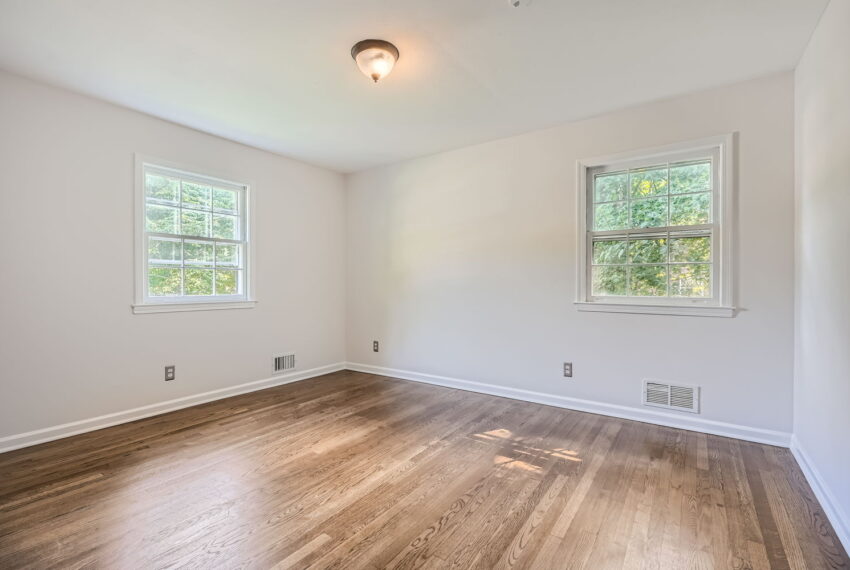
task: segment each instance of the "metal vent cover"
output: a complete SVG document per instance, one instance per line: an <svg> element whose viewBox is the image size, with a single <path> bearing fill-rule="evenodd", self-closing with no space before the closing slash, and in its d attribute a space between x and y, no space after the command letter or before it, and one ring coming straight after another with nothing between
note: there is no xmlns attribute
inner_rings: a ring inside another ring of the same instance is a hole
<svg viewBox="0 0 850 570"><path fill-rule="evenodd" d="M296 366L295 352L274 357L273 362L273 372L282 372L294 370Z"/></svg>
<svg viewBox="0 0 850 570"><path fill-rule="evenodd" d="M694 413L699 413L700 387L689 385L675 385L652 380L644 380L643 386L642 401L644 405Z"/></svg>

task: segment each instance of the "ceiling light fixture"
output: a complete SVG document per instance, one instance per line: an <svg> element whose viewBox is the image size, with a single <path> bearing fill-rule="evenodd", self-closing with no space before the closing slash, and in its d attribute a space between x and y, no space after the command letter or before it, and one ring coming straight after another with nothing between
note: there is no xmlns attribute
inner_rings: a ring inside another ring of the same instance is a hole
<svg viewBox="0 0 850 570"><path fill-rule="evenodd" d="M352 57L363 74L370 78L376 83L381 79L389 75L399 57L398 49L392 44L384 40L368 39L359 42L354 45L351 50Z"/></svg>

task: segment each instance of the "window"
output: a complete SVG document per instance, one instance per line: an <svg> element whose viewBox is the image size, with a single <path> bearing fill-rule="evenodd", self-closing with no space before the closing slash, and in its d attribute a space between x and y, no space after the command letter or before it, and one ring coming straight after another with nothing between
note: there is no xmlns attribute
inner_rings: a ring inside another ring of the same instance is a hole
<svg viewBox="0 0 850 570"><path fill-rule="evenodd" d="M579 310L727 316L735 315L731 300L731 136L638 153L579 162L580 198Z"/></svg>
<svg viewBox="0 0 850 570"><path fill-rule="evenodd" d="M137 295L134 312L151 312L248 307L252 305L249 293L249 247L248 186L138 159L137 172Z"/></svg>

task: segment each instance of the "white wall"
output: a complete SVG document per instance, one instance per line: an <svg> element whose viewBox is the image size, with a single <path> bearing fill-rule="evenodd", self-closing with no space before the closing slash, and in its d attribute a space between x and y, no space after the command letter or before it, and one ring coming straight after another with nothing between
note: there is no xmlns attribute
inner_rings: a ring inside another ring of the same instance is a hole
<svg viewBox="0 0 850 570"><path fill-rule="evenodd" d="M642 377L693 383L703 386L702 418L790 433L792 421L793 323L793 77L786 73L614 113L588 120L351 175L348 181L348 359L352 362L431 374L639 408ZM732 132L739 132L739 223L737 294L740 313L735 319L576 312L575 306L576 160ZM563 361L574 361L575 377L569 381L560 376ZM371 352L371 340L381 340L381 353Z"/></svg>
<svg viewBox="0 0 850 570"><path fill-rule="evenodd" d="M850 58L850 1L833 0L826 10L796 71L797 173L797 326L794 430L798 455L813 472L815 489L820 491L819 497L846 546L850 551L850 378L850 255L847 248L850 243Z"/></svg>
<svg viewBox="0 0 850 570"><path fill-rule="evenodd" d="M270 377L272 355L296 350L300 370L344 361L345 213L344 179L341 175L185 128L89 98L0 72L0 348L0 437L119 411ZM253 182L256 195L256 309L133 315L133 183L135 151ZM177 365L177 381L163 382L163 366Z"/></svg>

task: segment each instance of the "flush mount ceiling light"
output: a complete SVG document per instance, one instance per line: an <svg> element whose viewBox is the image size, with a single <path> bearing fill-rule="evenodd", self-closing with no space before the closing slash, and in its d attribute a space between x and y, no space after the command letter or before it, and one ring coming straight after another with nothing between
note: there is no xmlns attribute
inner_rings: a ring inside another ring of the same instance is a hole
<svg viewBox="0 0 850 570"><path fill-rule="evenodd" d="M361 72L376 83L381 79L389 75L399 57L398 49L392 44L384 40L368 39L357 43L352 47L351 54Z"/></svg>

